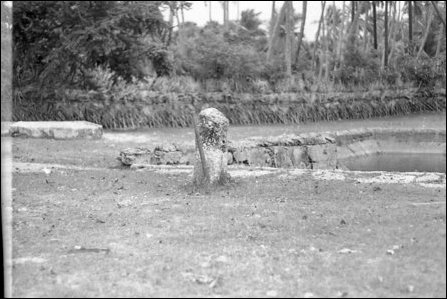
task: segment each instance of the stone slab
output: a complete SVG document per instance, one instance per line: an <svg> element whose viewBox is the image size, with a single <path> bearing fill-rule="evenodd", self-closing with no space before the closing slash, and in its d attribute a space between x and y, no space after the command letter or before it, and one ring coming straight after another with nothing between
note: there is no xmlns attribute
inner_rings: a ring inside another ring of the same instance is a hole
<svg viewBox="0 0 447 299"><path fill-rule="evenodd" d="M97 124L85 121L20 121L11 124L9 128L10 136L17 137L41 138L60 139L101 139L103 132L103 126Z"/></svg>
<svg viewBox="0 0 447 299"><path fill-rule="evenodd" d="M1 136L8 136L9 134L10 127L12 123L13 122L6 121L2 121L1 124Z"/></svg>

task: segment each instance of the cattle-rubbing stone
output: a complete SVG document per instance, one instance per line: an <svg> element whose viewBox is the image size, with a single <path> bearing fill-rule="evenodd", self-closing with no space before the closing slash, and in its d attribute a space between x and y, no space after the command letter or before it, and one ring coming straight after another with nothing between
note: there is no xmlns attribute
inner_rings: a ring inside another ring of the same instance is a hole
<svg viewBox="0 0 447 299"><path fill-rule="evenodd" d="M200 184L205 181L213 184L229 178L227 170L228 159L227 154L227 134L229 123L228 119L218 110L214 108L208 108L201 111L199 115L198 129L201 140L209 178L204 176L202 165L198 148L196 149L193 180L195 184Z"/></svg>

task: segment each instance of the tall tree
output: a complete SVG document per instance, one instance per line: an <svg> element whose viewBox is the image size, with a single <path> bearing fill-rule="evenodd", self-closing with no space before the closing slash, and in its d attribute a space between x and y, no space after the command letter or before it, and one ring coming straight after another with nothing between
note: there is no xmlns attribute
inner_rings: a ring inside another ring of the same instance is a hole
<svg viewBox="0 0 447 299"><path fill-rule="evenodd" d="M281 29L281 25L284 24L285 20L286 9L286 5L283 4L283 5L275 21L275 25L273 29L272 33L270 37L268 49L267 54L267 59L270 63L272 61L274 52L274 49L279 39Z"/></svg>
<svg viewBox="0 0 447 299"><path fill-rule="evenodd" d="M286 6L285 10L286 14L285 19L286 17L286 22L285 26L286 30L285 53L286 74L290 79L292 76L292 54L293 48L292 50L293 28L293 6L292 1L285 1L284 6Z"/></svg>
<svg viewBox="0 0 447 299"><path fill-rule="evenodd" d="M300 32L298 39L297 47L296 52L295 60L294 64L297 66L299 59L300 49L301 47L304 34L305 25L306 21L307 9L307 1L302 1L302 18Z"/></svg>
<svg viewBox="0 0 447 299"><path fill-rule="evenodd" d="M408 9L408 18L409 32L408 30L409 36L409 44L411 45L413 38L413 8L412 1L407 1Z"/></svg>
<svg viewBox="0 0 447 299"><path fill-rule="evenodd" d="M356 5L356 1L351 1L351 23L355 22L354 21L355 15Z"/></svg>
<svg viewBox="0 0 447 299"><path fill-rule="evenodd" d="M204 1L206 7L208 4L208 11L209 17L209 21L212 22L212 2L214 1Z"/></svg>
<svg viewBox="0 0 447 299"><path fill-rule="evenodd" d="M444 27L444 31L446 28L446 22L441 13L436 3L436 1L430 1L434 9L442 23Z"/></svg>
<svg viewBox="0 0 447 299"><path fill-rule="evenodd" d="M374 49L376 50L378 49L377 32L377 10L376 5L377 7L376 1L372 1L373 11L373 39Z"/></svg>
<svg viewBox="0 0 447 299"><path fill-rule="evenodd" d="M336 58L337 64L341 63L343 59L343 54L342 56L343 51L343 47L345 38L345 21L346 7L346 3L347 2L343 1L343 4L341 16L341 26L338 39L337 45ZM334 70L337 66L338 65L334 65ZM324 12L324 8L323 6L323 10Z"/></svg>
<svg viewBox="0 0 447 299"><path fill-rule="evenodd" d="M228 31L229 15L229 1L221 1L223 9L223 23L226 31L227 29Z"/></svg>
<svg viewBox="0 0 447 299"><path fill-rule="evenodd" d="M363 25L364 51L365 52L367 51L369 43L368 28L370 3L369 2L365 2L363 6L364 7L365 15Z"/></svg>
<svg viewBox="0 0 447 299"><path fill-rule="evenodd" d="M426 43L428 36L430 32L430 28L433 20L433 13L432 6L428 6L427 9L426 25L424 33L422 38L420 42L420 45L416 58L419 59L421 55L424 50L424 47Z"/></svg>
<svg viewBox="0 0 447 299"><path fill-rule="evenodd" d="M397 11L397 2L399 1L392 1L390 5L392 5L393 12L392 19L390 34L390 51L388 55L388 62L391 62L392 60L393 55L395 51L396 43L396 37L398 24Z"/></svg>
<svg viewBox="0 0 447 299"><path fill-rule="evenodd" d="M388 35L389 37L388 30L388 25L389 27L388 20L388 11L389 1L385 1L384 23L384 43L383 62L383 67L387 67L388 65Z"/></svg>
<svg viewBox="0 0 447 299"><path fill-rule="evenodd" d="M271 16L269 24L269 36L271 37L273 30L273 29L275 25L276 12L275 7L275 2L277 1L272 1Z"/></svg>
<svg viewBox="0 0 447 299"><path fill-rule="evenodd" d="M316 55L317 50L318 46L320 33L322 26L324 16L326 1L323 1L321 2L322 8L320 17L316 34L314 44L312 56L312 67L315 65ZM343 2L344 4L344 1Z"/></svg>

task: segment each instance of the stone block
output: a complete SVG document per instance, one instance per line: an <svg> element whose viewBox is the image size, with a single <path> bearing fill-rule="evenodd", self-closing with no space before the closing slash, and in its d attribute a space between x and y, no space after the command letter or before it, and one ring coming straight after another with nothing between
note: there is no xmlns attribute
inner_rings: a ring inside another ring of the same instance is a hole
<svg viewBox="0 0 447 299"><path fill-rule="evenodd" d="M129 166L133 164L151 164L152 154L151 150L148 149L143 147L138 147L140 148L131 148L125 149L120 152L120 156L118 158L122 163L123 164Z"/></svg>
<svg viewBox="0 0 447 299"><path fill-rule="evenodd" d="M292 154L290 153L292 152L288 147L284 147L280 146L279 147L275 147L273 148L274 158L274 163L275 167L282 168L289 168L293 167L292 159L291 158Z"/></svg>
<svg viewBox="0 0 447 299"><path fill-rule="evenodd" d="M313 168L318 167L318 168L335 169L337 164L337 148L335 144L329 144L307 146L307 153L311 161Z"/></svg>
<svg viewBox="0 0 447 299"><path fill-rule="evenodd" d="M20 121L11 124L9 128L10 135L14 137L46 138L57 139L98 139L102 137L103 131L102 125L100 125L85 121Z"/></svg>
<svg viewBox="0 0 447 299"><path fill-rule="evenodd" d="M308 156L307 152L307 148L303 146L297 146L291 148L291 160L294 167L295 168L306 168L310 167L309 157Z"/></svg>

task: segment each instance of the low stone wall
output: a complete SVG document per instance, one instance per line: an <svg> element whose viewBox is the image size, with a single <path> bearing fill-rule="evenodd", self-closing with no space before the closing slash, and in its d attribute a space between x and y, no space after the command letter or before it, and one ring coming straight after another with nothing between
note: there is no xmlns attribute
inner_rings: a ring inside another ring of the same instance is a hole
<svg viewBox="0 0 447 299"><path fill-rule="evenodd" d="M370 129L360 129L320 133L308 133L296 135L284 135L266 138L256 137L238 142L229 142L227 150L228 164L242 164L250 166L285 168L314 169L331 169L344 168L338 161L348 158L382 152L440 153L446 155L446 131L433 129L393 129L374 128ZM176 145L158 146L152 150L146 148L132 149L127 149L121 152L119 159L124 165L143 164L167 165L184 164L192 164L194 157L194 148L181 147Z"/></svg>

